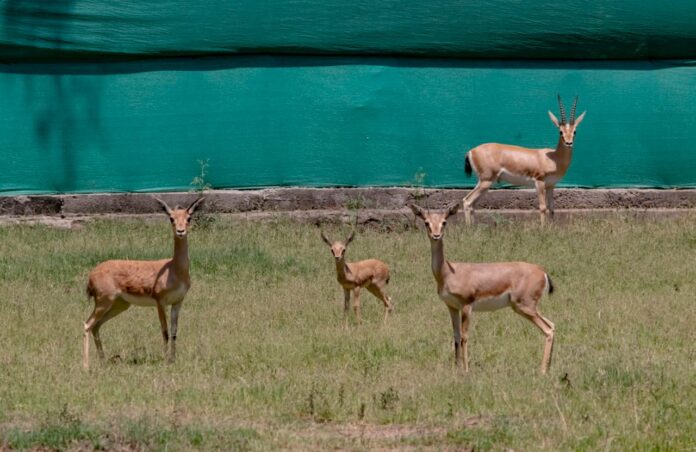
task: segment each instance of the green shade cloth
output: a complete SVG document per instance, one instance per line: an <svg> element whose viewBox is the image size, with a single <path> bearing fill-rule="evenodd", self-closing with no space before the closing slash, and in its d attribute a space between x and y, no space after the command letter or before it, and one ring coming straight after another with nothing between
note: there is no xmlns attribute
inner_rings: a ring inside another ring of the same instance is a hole
<svg viewBox="0 0 696 452"><path fill-rule="evenodd" d="M374 57L282 56L228 56L103 63L0 64L0 156L6 168L0 177L0 191L4 194L188 190L200 170L198 160L210 162L207 180L214 188L246 188L272 186L385 186L414 184L424 172L426 185L436 187L471 187L476 181L463 175L464 151L480 143L494 141L535 147L554 146L559 136L545 112L557 112L556 93L561 93L569 109L574 94L580 94L578 112L589 111L578 131L574 159L562 186L611 187L696 187L696 68L691 61L658 62L638 61L617 62L485 61Z"/></svg>

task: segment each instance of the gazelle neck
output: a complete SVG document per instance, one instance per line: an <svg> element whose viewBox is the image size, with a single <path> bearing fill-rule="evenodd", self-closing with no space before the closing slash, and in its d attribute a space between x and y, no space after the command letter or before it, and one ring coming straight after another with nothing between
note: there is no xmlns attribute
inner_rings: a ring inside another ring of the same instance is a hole
<svg viewBox="0 0 696 452"><path fill-rule="evenodd" d="M567 146L562 136L560 136L555 151L551 153L547 154L552 160L556 162L556 173L559 175L564 175L570 165L572 158L573 145Z"/></svg>
<svg viewBox="0 0 696 452"><path fill-rule="evenodd" d="M565 141L562 136L560 136L556 147L555 151L560 154L572 154L573 147L571 144L570 146L566 145Z"/></svg>
<svg viewBox="0 0 696 452"><path fill-rule="evenodd" d="M179 237L175 235L174 238L174 256L172 260L174 265L174 269L177 275L186 280L189 278L189 257L188 253L187 236Z"/></svg>
<svg viewBox="0 0 696 452"><path fill-rule="evenodd" d="M450 271L444 259L444 249L443 238L436 240L430 239L431 247L431 265L433 274L439 286L443 284L445 278Z"/></svg>
<svg viewBox="0 0 696 452"><path fill-rule="evenodd" d="M339 259L335 259L336 270L338 279L341 280L346 280L346 275L347 267L344 256L343 257Z"/></svg>

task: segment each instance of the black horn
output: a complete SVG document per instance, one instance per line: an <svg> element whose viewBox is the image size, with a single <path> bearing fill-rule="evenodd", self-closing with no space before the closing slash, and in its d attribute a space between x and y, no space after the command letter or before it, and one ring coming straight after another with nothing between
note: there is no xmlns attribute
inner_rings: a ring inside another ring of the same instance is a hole
<svg viewBox="0 0 696 452"><path fill-rule="evenodd" d="M558 99L559 106L561 118L561 124L565 124L566 122L566 117L564 105L563 105L560 94L557 95Z"/></svg>
<svg viewBox="0 0 696 452"><path fill-rule="evenodd" d="M575 99L571 110L570 119L570 124L574 124L575 122L575 118L576 108L579 95L578 97L576 94Z"/></svg>

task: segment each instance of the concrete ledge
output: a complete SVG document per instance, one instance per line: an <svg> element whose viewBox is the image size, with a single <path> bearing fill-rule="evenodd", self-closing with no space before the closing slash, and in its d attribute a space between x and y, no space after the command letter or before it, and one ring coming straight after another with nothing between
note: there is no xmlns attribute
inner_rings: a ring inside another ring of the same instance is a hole
<svg viewBox="0 0 696 452"><path fill-rule="evenodd" d="M430 190L407 188L331 188L323 189L301 188L276 188L259 190L223 190L207 192L203 210L210 213L234 213L339 210L396 210L403 209L410 201L437 208L462 199L469 191L460 189ZM122 214L147 214L159 212L160 208L150 194L98 194L0 197L0 216L59 216ZM696 190L612 189L560 189L555 192L556 209L691 209L696 207ZM537 208L536 193L528 189L494 189L481 199L477 210L483 211L524 210L533 210ZM191 203L197 197L197 193L164 193L158 195L171 205Z"/></svg>

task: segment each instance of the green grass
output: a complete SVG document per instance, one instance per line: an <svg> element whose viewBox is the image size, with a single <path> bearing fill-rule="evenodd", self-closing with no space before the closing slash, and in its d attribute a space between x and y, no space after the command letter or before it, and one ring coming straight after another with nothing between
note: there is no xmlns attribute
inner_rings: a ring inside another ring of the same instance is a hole
<svg viewBox="0 0 696 452"><path fill-rule="evenodd" d="M375 229L360 231L347 253L351 261L376 256L391 264L392 279L388 289L397 307L386 328L381 326L382 307L370 294L363 294L363 325L343 326L341 289L336 282L331 255L314 227L287 223L247 223L207 216L190 235L193 283L180 317L177 363L164 363L156 309L132 308L101 329L106 353L112 362L99 365L92 345L92 371L81 369L82 324L93 308L84 293L87 273L96 263L109 258L151 259L169 256L173 244L167 222L99 221L71 231L38 226L0 227L0 444L10 448L204 450L442 448L580 450L680 450L696 448L696 218L638 223L619 216L610 220L582 220L541 230L534 225L507 224L498 227L450 225L445 237L446 256L453 261L525 260L543 265L552 276L558 292L542 301L541 312L557 325L554 360L548 377L538 374L544 339L534 326L509 310L474 315L469 344L471 372L465 375L453 366L451 327L446 307L437 297L429 265L429 245L424 231L390 224L391 233Z"/></svg>

